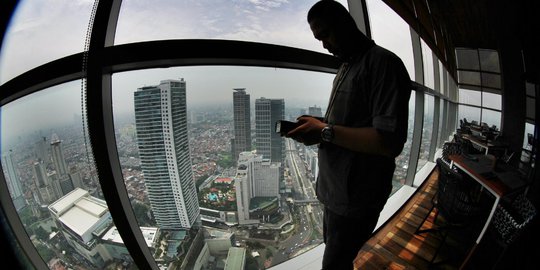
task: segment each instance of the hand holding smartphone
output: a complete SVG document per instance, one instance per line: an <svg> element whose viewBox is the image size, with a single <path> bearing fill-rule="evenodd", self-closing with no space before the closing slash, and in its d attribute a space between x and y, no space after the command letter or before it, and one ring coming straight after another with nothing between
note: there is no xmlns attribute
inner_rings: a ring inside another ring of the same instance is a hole
<svg viewBox="0 0 540 270"><path fill-rule="evenodd" d="M289 132L295 128L299 126L299 123L285 120L277 120L275 124L275 132L280 134L280 136L284 136Z"/></svg>

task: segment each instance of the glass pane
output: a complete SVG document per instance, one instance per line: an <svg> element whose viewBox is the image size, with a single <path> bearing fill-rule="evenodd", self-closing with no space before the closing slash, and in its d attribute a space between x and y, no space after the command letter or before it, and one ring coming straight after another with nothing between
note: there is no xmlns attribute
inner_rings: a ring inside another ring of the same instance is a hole
<svg viewBox="0 0 540 270"><path fill-rule="evenodd" d="M466 119L469 123L475 121L477 125L478 124L480 123L480 112L481 114L480 108L469 106L459 104L458 109L458 120L462 120Z"/></svg>
<svg viewBox="0 0 540 270"><path fill-rule="evenodd" d="M0 85L29 70L46 63L84 50L86 32L94 1L57 1L53 3L49 1L27 0L20 1L8 28L0 52Z"/></svg>
<svg viewBox="0 0 540 270"><path fill-rule="evenodd" d="M410 154L412 142L412 137L414 129L415 98L416 92L412 90L409 102L408 132L407 139L403 150L400 155L396 159L396 168L394 173L392 194L404 185L407 176L407 172L409 165Z"/></svg>
<svg viewBox="0 0 540 270"><path fill-rule="evenodd" d="M424 85L432 89L434 89L434 75L433 58L432 51L426 43L422 40L421 41L422 54L424 81Z"/></svg>
<svg viewBox="0 0 540 270"><path fill-rule="evenodd" d="M526 97L526 117L530 119L535 119L535 100L534 98Z"/></svg>
<svg viewBox="0 0 540 270"><path fill-rule="evenodd" d="M489 127L496 126L500 131L501 123L501 112L487 109L482 109L482 122L486 123Z"/></svg>
<svg viewBox="0 0 540 270"><path fill-rule="evenodd" d="M469 49L456 49L457 65L458 69L479 70L480 68L477 50Z"/></svg>
<svg viewBox="0 0 540 270"><path fill-rule="evenodd" d="M494 93L483 92L482 95L482 106L485 107L498 110L501 110L502 106L502 98L500 94L492 94Z"/></svg>
<svg viewBox="0 0 540 270"><path fill-rule="evenodd" d="M526 95L533 97L535 97L536 93L535 92L535 84L529 83L531 82L526 82Z"/></svg>
<svg viewBox="0 0 540 270"><path fill-rule="evenodd" d="M313 36L306 19L308 10L317 1L253 1L201 0L197 1L185 0L174 1L166 0L156 1L123 1L119 17L115 39L115 44L120 44L144 41L175 39L212 39L253 41L301 48L328 53ZM346 0L339 0L344 6L348 7Z"/></svg>
<svg viewBox="0 0 540 270"><path fill-rule="evenodd" d="M43 90L11 102L1 108L1 134L2 164L14 204L29 237L31 237L39 253L46 262L56 259L74 269L110 269L120 267L124 261L128 266L132 264L132 260L116 229L106 203L92 162L87 159L81 116L80 81L74 81Z"/></svg>
<svg viewBox="0 0 540 270"><path fill-rule="evenodd" d="M444 88L445 84L444 80L445 78L446 70L444 66L440 60L438 61L439 65L439 92L443 94L447 93L446 92Z"/></svg>
<svg viewBox="0 0 540 270"><path fill-rule="evenodd" d="M482 86L492 88L500 89L501 87L501 77L499 74L483 73L481 74L482 80Z"/></svg>
<svg viewBox="0 0 540 270"><path fill-rule="evenodd" d="M372 38L377 44L393 52L401 58L405 65L412 80L414 80L414 61L410 29L409 25L398 15L381 0L368 0L366 2L369 16Z"/></svg>
<svg viewBox="0 0 540 270"><path fill-rule="evenodd" d="M429 154L431 143L433 128L434 103L434 97L426 94L425 96L424 111L424 116L421 142L419 158L417 168L417 172L426 164L429 159Z"/></svg>
<svg viewBox="0 0 540 270"><path fill-rule="evenodd" d="M500 72L499 60L499 56L497 51L487 50L479 50L479 54L481 70L484 71L496 72Z"/></svg>
<svg viewBox="0 0 540 270"><path fill-rule="evenodd" d="M260 269L280 263L313 248L322 242L321 205L309 202L310 207L286 203L291 200L317 201L314 193L315 177L318 172L316 147L306 147L281 138L275 142L271 128L276 118L297 118L302 108L319 107L324 115L328 101L334 75L325 73L258 67L201 66L141 70L113 74L113 104L116 138L124 179L140 226L158 227L163 241L170 243L168 250L153 249L155 258L176 265L184 261L183 253L171 247L181 245L186 252L192 245L194 236L198 233L207 238L221 239L225 244L219 250L216 261L224 259L231 244L232 232L239 238L232 245L250 250L245 259ZM170 203L174 209L189 209L194 205L204 227L197 226L197 221L186 218L189 222L172 228L159 218L162 212L161 205ZM192 190L195 186L198 197L194 200L179 196L176 191ZM250 148L234 142L248 131L251 135L249 139ZM270 152L269 156L278 160L262 161L263 156L257 154L264 149ZM242 146L247 150L240 154L236 163L232 153ZM177 174L188 179L177 184L174 180ZM277 229L271 231L262 229L263 224ZM176 91L180 98L169 102ZM156 183L160 183L161 193L156 191ZM253 257L251 251L260 253L260 257ZM190 166L180 168L178 164L189 164ZM273 257L268 266L263 263ZM254 175L248 167L259 173ZM291 218L292 224L285 225ZM244 131L238 133L235 127Z"/></svg>
<svg viewBox="0 0 540 270"><path fill-rule="evenodd" d="M523 148L528 150L532 150L532 140L534 137L534 130L535 126L534 125L529 123L525 123L525 128L523 144Z"/></svg>
<svg viewBox="0 0 540 270"><path fill-rule="evenodd" d="M482 93L479 91L471 90L460 88L459 91L459 103L481 106L481 95Z"/></svg>
<svg viewBox="0 0 540 270"><path fill-rule="evenodd" d="M447 127L448 123L446 120L447 119L447 115L445 114L447 105L447 101L442 99L440 99L439 110L439 132L438 147L442 147L444 143L444 142L448 141Z"/></svg>
<svg viewBox="0 0 540 270"><path fill-rule="evenodd" d="M461 84L477 85L480 86L481 84L480 76L480 72L459 71L458 71L458 83Z"/></svg>

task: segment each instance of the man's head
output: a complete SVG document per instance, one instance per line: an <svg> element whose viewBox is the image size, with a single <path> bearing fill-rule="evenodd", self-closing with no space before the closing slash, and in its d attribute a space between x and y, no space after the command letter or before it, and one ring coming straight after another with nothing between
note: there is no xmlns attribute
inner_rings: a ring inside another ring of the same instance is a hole
<svg viewBox="0 0 540 270"><path fill-rule="evenodd" d="M358 29L353 18L344 6L333 0L322 0L318 2L309 10L307 19L315 38L323 43L323 47L336 56L342 58L349 56L353 49L357 44L358 36L363 35Z"/></svg>

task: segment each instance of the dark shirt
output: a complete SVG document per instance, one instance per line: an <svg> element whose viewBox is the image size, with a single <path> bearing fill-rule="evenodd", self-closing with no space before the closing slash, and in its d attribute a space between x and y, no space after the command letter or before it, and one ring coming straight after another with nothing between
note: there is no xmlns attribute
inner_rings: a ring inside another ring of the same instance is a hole
<svg viewBox="0 0 540 270"><path fill-rule="evenodd" d="M397 143L402 149L407 137L408 117L408 104L411 91L411 83L406 69L401 59L391 52L375 44L371 43L348 61L342 64L335 79L331 98L326 117L327 123L350 127L374 127L382 134ZM349 150L333 144L324 142L319 145L319 174L317 182L317 197L324 205L337 214L348 216L358 216L369 213L380 212L390 194L392 187L392 180L395 167L395 159L387 156L369 154Z"/></svg>

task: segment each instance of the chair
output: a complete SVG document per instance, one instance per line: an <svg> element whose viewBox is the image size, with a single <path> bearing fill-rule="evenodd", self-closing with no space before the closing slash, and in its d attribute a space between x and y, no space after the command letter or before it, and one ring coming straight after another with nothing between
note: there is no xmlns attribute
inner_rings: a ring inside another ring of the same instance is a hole
<svg viewBox="0 0 540 270"><path fill-rule="evenodd" d="M513 200L509 203L501 203L498 205L493 217L491 230L495 237L496 242L503 247L502 253L498 256L494 266L496 266L506 251L509 245L514 242L531 222L537 213L536 209L529 199L524 194L520 194Z"/></svg>
<svg viewBox="0 0 540 270"><path fill-rule="evenodd" d="M462 148L460 143L454 142L446 142L443 144L442 153L442 160L448 164L448 166L451 162L449 158L450 155L460 155L462 152Z"/></svg>
<svg viewBox="0 0 540 270"><path fill-rule="evenodd" d="M430 263L434 262L441 248L445 243L449 231L467 227L473 224L476 217L479 217L482 209L480 202L481 191L475 183L466 178L455 169L452 168L440 158L436 162L439 169L438 188L432 199L432 206L426 215L416 229L415 234L420 234L428 232L442 232L442 239L433 256ZM430 215L436 209L433 221L434 227L427 229L422 229L425 222ZM444 224L436 224L439 214L444 218Z"/></svg>

